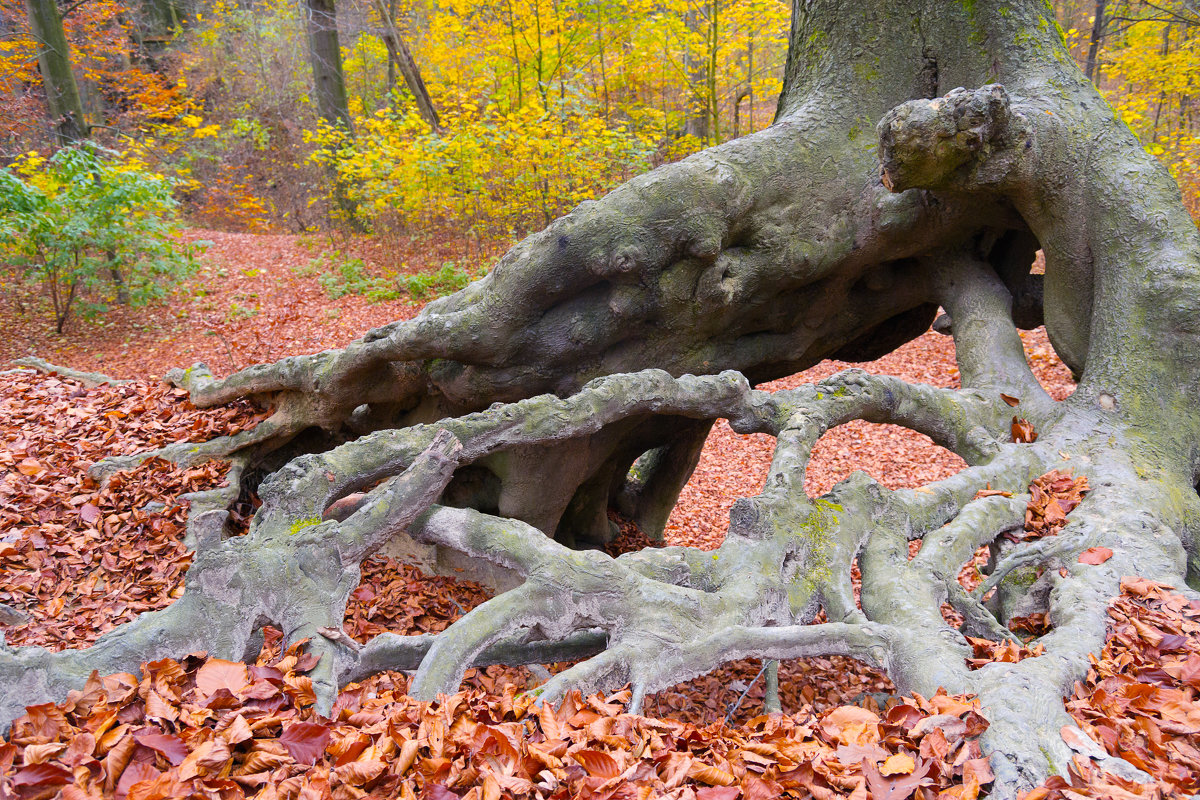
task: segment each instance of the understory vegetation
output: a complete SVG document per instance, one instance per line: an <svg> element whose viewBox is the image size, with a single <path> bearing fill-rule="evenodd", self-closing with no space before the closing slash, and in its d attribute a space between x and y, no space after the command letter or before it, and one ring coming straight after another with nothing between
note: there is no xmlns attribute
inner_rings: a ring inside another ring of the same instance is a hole
<svg viewBox="0 0 1200 800"><path fill-rule="evenodd" d="M31 283L49 296L56 330L60 334L73 313L91 316L107 310L107 304L117 302L137 308L164 297L169 286L195 272L194 246L179 245L170 238L175 229L177 201L173 197L171 180L147 172L142 165L88 145L60 149L47 160L32 152L18 159L12 168L0 169L0 271L7 281Z"/></svg>

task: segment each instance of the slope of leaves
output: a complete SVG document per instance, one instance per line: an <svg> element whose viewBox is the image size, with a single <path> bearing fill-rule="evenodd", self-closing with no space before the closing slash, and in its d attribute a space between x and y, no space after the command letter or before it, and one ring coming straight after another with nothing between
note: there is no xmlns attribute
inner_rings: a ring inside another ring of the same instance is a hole
<svg viewBox="0 0 1200 800"><path fill-rule="evenodd" d="M163 607L178 595L191 556L183 546L184 493L215 487L227 468L217 461L184 471L160 460L150 460L136 470L115 476L103 489L85 474L89 466L107 455L130 453L176 441L201 441L250 426L258 414L245 402L203 413L190 405L182 391L147 381L89 391L78 382L21 371L0 375L0 466L4 470L0 482L0 602L32 615L34 623L4 631L9 643L82 647L103 632L146 611Z"/></svg>

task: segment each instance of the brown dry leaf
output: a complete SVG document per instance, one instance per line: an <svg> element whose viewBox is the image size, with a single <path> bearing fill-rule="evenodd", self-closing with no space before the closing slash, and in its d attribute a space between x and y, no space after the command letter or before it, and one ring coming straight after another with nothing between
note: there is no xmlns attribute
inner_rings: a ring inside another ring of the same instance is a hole
<svg viewBox="0 0 1200 800"><path fill-rule="evenodd" d="M687 772L687 778L712 786L728 786L735 783L735 777L727 771L697 761L693 761Z"/></svg>
<svg viewBox="0 0 1200 800"><path fill-rule="evenodd" d="M879 727L880 718L871 711L853 706L841 706L823 716L821 723L821 730L837 743L849 745L877 744L881 737Z"/></svg>
<svg viewBox="0 0 1200 800"><path fill-rule="evenodd" d="M1109 560L1113 555L1113 551L1106 547L1093 547L1085 550L1079 555L1078 560L1079 563L1090 565L1097 565L1102 564Z"/></svg>
<svg viewBox="0 0 1200 800"><path fill-rule="evenodd" d="M26 458L16 465L18 472L30 477L36 477L47 470L38 460L31 458Z"/></svg>
<svg viewBox="0 0 1200 800"><path fill-rule="evenodd" d="M898 774L907 774L912 772L915 768L915 763L913 759L910 755L902 753L897 753L887 758L879 768L881 775L885 777Z"/></svg>
<svg viewBox="0 0 1200 800"><path fill-rule="evenodd" d="M206 695L212 695L221 689L226 689L235 696L247 686L249 679L247 667L244 663L227 661L220 659L212 658L205 661L196 674L196 687Z"/></svg>
<svg viewBox="0 0 1200 800"><path fill-rule="evenodd" d="M278 741L284 745L293 759L298 763L304 765L313 765L323 753L331 733L331 728L325 724L308 722L295 722L285 727Z"/></svg>
<svg viewBox="0 0 1200 800"><path fill-rule="evenodd" d="M44 763L54 758L67 749L67 743L55 742L54 743L36 744L31 744L25 747L22 756L23 763L27 766Z"/></svg>
<svg viewBox="0 0 1200 800"><path fill-rule="evenodd" d="M393 763L392 768L393 773L402 777L415 761L420 744L417 740L413 739L404 742L401 746L399 755Z"/></svg>
<svg viewBox="0 0 1200 800"><path fill-rule="evenodd" d="M590 775L605 778L613 778L620 774L620 769L616 760L609 754L601 751L591 750L580 750L570 754L577 762L585 768Z"/></svg>
<svg viewBox="0 0 1200 800"><path fill-rule="evenodd" d="M134 732L134 739L141 745L162 754L174 766L179 766L184 760L188 754L187 746L181 738L172 734L163 734L150 729Z"/></svg>
<svg viewBox="0 0 1200 800"><path fill-rule="evenodd" d="M1011 435L1013 443L1031 443L1037 441L1037 434L1031 423L1024 419L1014 416L1012 420L1011 431Z"/></svg>
<svg viewBox="0 0 1200 800"><path fill-rule="evenodd" d="M379 777L387 768L387 764L381 760L353 762L334 769L333 773L338 781L357 787L361 787Z"/></svg>
<svg viewBox="0 0 1200 800"><path fill-rule="evenodd" d="M59 765L44 763L36 763L21 768L12 776L11 785L19 790L25 787L36 788L64 785L72 780L72 773Z"/></svg>

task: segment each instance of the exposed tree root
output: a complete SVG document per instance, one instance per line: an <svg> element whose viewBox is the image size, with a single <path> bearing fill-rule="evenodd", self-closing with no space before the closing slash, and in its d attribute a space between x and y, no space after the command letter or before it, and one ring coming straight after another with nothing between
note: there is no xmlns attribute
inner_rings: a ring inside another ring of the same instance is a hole
<svg viewBox="0 0 1200 800"><path fill-rule="evenodd" d="M222 538L203 512L193 515L198 551L182 599L106 636L89 650L50 654L37 648L5 649L0 668L17 688L9 717L30 701L58 698L92 671L122 671L168 654L204 650L230 659L252 656L263 624L282 626L289 642L308 637L322 658L312 675L321 708L330 708L339 685L381 669L418 669L412 692L427 699L456 689L466 667L500 661L538 663L584 657L538 690L551 701L573 688L609 690L632 682L635 700L737 658L849 655L886 669L901 690L972 692L982 697L992 725L986 739L1008 758L996 766L1001 785L1026 785L1050 769L1064 769L1071 755L1058 732L1068 721L1063 712L1031 731L1024 704L1058 699L1086 667L1085 653L1103 643L1103 612L1123 573L1181 583L1184 556L1177 537L1152 533L1170 522L1138 510L1149 498L1113 500L1100 490L1086 500L1060 535L1013 546L1002 554L983 590L1003 587L1019 569L1042 568L1044 576L1019 598L1044 597L1054 629L1043 638L1044 657L968 671L963 633L946 625L938 609L947 598L964 612L968 632L1003 636L1005 620L959 588L954 575L974 551L1021 524L1026 497L975 496L984 487L1017 492L1069 455L1083 463L1107 453L1107 427L1087 437L1088 449L1063 454L1050 433L1033 445L1004 444L990 434L1009 407L977 390L938 390L851 370L804 389L770 395L753 390L737 375L678 379L653 371L597 380L569 399L542 397L429 426L381 432L317 455L299 458L260 486L264 504L246 537ZM726 542L714 553L669 547L611 558L598 551L573 551L525 523L467 508L435 505L457 470L529 444L582 439L644 414L731 419L739 430L772 432L780 440L763 495L736 504ZM346 599L358 580L358 563L399 532L513 569L528 578L523 585L478 607L438 636L399 637L387 633L360 647L339 632ZM955 446L978 464L921 490L891 491L858 474L814 502L802 493L804 468L814 440L834 425L859 418L907 425ZM1117 554L1101 567L1078 565L1073 557L1101 543ZM368 488L341 521L321 517L339 497ZM864 578L861 610L849 585L849 564L857 557ZM1153 534L1131 549L1127 534L1131 523ZM909 560L908 541L923 538L922 551ZM822 607L833 622L809 625ZM1009 603L1007 616L1032 609Z"/></svg>

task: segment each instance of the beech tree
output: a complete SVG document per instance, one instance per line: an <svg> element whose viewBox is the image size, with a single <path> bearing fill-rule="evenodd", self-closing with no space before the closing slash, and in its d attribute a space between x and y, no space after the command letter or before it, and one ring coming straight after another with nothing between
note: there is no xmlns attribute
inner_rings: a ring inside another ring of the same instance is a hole
<svg viewBox="0 0 1200 800"><path fill-rule="evenodd" d="M312 674L321 709L330 709L339 685L381 669L416 669L412 692L423 699L454 690L469 665L583 659L539 688L541 698L632 683L634 711L644 696L733 659L846 654L885 669L901 691L974 693L981 699L999 798L1068 766L1062 698L1105 640L1105 609L1124 575L1163 581L1195 599L1200 521L1200 238L1173 181L1108 107L1068 56L1049 7L1039 0L861 0L795 0L784 86L773 126L637 178L520 242L486 278L346 347L213 377L202 364L168 375L205 407L250 397L274 410L257 428L199 445L171 445L157 454L184 464L217 457L233 461L230 486L194 500L188 530L197 551L182 598L73 652L10 647L0 652L4 715L81 685L93 668L105 673L200 649L227 658L251 657L268 622L322 655ZM439 636L380 635L364 646L348 643L339 626L362 559L400 532L520 572L525 582L473 610ZM671 546L614 557L579 546L608 540L612 506L657 536L714 419L778 439L765 491L735 503L725 543L713 553ZM970 465L955 476L913 491L892 491L857 472L819 500L806 497L803 476L812 445L827 429L854 419L908 426L962 456ZM941 306L955 343L963 388L941 389L851 370L798 390L768 393L752 387L826 359L871 360L926 330ZM1072 469L1093 487L1058 535L1014 543L1002 534L1022 527L1031 480L1053 469ZM966 633L1004 639L1010 617L1047 611L1044 656L968 670ZM1049 397L1029 370L1016 329L1044 323L1056 351L1080 378L1075 394L1060 403ZM224 519L243 482L263 472L260 507L246 536L228 536ZM992 545L992 564L980 592L966 594L954 577L979 546ZM1036 441L1012 441L1014 413L1034 428ZM1098 546L1114 553L1104 564L1080 564L1079 553ZM1105 768L1136 778L1139 773L1093 748ZM943 601L963 614L961 630L943 620ZM849 572L856 559L863 579L857 604ZM1045 276L1030 274L1038 248L1045 252Z"/></svg>

